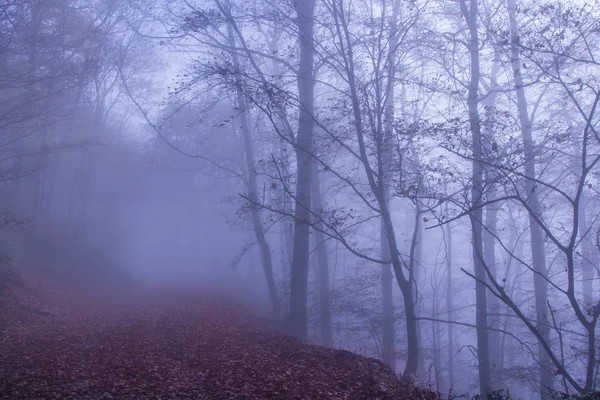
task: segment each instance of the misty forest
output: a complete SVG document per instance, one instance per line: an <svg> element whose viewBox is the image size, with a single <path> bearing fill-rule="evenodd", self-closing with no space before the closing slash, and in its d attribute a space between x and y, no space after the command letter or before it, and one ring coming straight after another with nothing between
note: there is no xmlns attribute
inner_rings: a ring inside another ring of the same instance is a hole
<svg viewBox="0 0 600 400"><path fill-rule="evenodd" d="M0 399L596 399L600 398L600 66L600 2L589 0L0 0Z"/></svg>

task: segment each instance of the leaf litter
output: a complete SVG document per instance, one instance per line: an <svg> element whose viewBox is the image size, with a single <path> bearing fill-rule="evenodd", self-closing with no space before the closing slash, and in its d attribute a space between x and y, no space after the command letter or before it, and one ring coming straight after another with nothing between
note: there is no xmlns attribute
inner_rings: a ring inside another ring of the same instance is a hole
<svg viewBox="0 0 600 400"><path fill-rule="evenodd" d="M176 287L115 294L110 301L86 298L52 282L46 282L11 275L11 282L2 288L0 310L2 317L0 344L0 399L426 399L436 399L432 392L403 384L389 368L379 361L352 353L303 343L285 334L268 328L245 305L222 294L212 293L201 287ZM1 268L0 277L4 278L13 272Z"/></svg>

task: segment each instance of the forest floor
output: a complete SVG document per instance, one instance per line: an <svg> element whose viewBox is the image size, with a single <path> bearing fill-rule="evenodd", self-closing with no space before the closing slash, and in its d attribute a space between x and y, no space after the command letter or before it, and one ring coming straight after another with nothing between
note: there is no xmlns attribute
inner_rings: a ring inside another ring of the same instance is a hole
<svg viewBox="0 0 600 400"><path fill-rule="evenodd" d="M207 292L205 287L173 287L104 297L93 300L56 284L19 276L5 268L0 274L2 329L0 341L0 398L11 399L323 399L434 399L433 394L416 389L407 389L388 368L378 361L344 351L304 344L279 332L265 329L247 308L223 295Z"/></svg>

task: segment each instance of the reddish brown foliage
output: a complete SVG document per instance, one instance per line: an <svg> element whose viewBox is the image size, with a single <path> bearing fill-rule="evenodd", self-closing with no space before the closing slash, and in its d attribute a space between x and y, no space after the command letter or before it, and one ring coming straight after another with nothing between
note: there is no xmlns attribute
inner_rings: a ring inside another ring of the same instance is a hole
<svg viewBox="0 0 600 400"><path fill-rule="evenodd" d="M201 293L200 289L163 290L136 296L125 303L121 298L121 306L97 302L93 305L81 303L77 309L62 296L47 296L44 302L33 302L24 295L28 290L12 288L12 295L20 293L28 307L39 307L46 311L29 320L9 323L2 339L2 361L0 365L0 397L8 399L26 398L31 399L67 398L76 399L302 399L433 399L432 394L404 389L392 372L376 360L364 358L352 353L303 344L285 335L262 328L245 308L222 296Z"/></svg>

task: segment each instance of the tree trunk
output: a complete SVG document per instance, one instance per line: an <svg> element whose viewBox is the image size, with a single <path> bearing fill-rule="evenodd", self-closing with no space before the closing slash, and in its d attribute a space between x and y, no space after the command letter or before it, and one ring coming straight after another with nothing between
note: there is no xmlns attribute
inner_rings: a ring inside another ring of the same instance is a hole
<svg viewBox="0 0 600 400"><path fill-rule="evenodd" d="M415 315L420 315L420 306L418 295L419 286L421 278L422 241L422 228L421 219L422 213L418 201L415 205L415 213L413 234L411 241L410 262L413 273L414 288L414 293ZM417 373L417 377L420 378L422 383L426 382L427 369L425 363L422 334L421 324L417 323L418 335L418 340L420 345L419 352L419 367Z"/></svg>
<svg viewBox="0 0 600 400"><path fill-rule="evenodd" d="M484 261L491 275L497 277L495 246L497 231L497 221L498 207L497 203L492 203L486 207L485 220L486 229L483 235L483 239ZM490 348L490 364L491 384L493 389L497 390L501 389L500 384L502 380L501 372L502 366L500 354L501 352L501 346L500 331L489 330L489 341L493 344ZM497 329L501 328L500 313L500 304L499 299L495 296L491 295L488 300L489 319L488 323L490 327ZM487 202L496 199L497 189L488 183L489 188L486 196ZM495 179L495 174L491 171L486 171L486 180L490 181Z"/></svg>
<svg viewBox="0 0 600 400"><path fill-rule="evenodd" d="M446 284L447 286L446 298L447 316L449 322L448 327L448 389L452 390L454 383L454 365L453 361L454 353L454 333L452 321L453 321L453 305L452 262L452 229L449 222L446 226L445 238L446 250L447 278ZM448 216L448 207L446 201L446 216Z"/></svg>
<svg viewBox="0 0 600 400"><path fill-rule="evenodd" d="M319 220L315 222L315 239L317 248L318 264L319 300L320 316L320 327L322 346L333 348L333 338L331 322L331 302L329 276L329 265L327 245L324 233L322 232L323 224ZM321 187L321 181L318 169L313 165L313 183L314 188L313 205L316 213L322 212L323 206Z"/></svg>
<svg viewBox="0 0 600 400"><path fill-rule="evenodd" d="M396 347L394 341L396 335L394 311L394 274L392 270L392 264L381 264L381 291L383 306L382 312L383 320L383 328L381 338L381 354L383 362L395 371L396 369ZM385 228L382 222L380 230L381 258L385 260L390 260L390 248L385 237Z"/></svg>
<svg viewBox="0 0 600 400"><path fill-rule="evenodd" d="M291 274L291 269L293 254L293 228L294 226L293 219L287 217L281 219L282 239L283 250L285 259L285 263L282 267L285 273L286 280L289 281ZM280 158L282 162L281 168L286 187L290 187L289 173L290 167L289 159L287 155L289 150L288 143L281 139L280 142ZM287 191L282 191L281 200L283 212L289 215L293 212L293 200Z"/></svg>
<svg viewBox="0 0 600 400"><path fill-rule="evenodd" d="M550 344L550 327L547 308L547 283L544 278L546 274L546 266L544 242L544 236L540 227L535 220L541 217L541 210L536 186L533 180L536 178L534 145L532 135L532 127L528 112L528 107L521 72L521 64L519 50L519 37L514 0L507 0L511 38L511 62L516 89L518 110L524 149L524 163L526 179L525 184L526 198L530 211L529 215L532 261L534 272L534 284L537 327L541 336L546 343ZM538 340L538 349L541 395L542 399L550 399L550 391L553 387L552 362L548 354L540 342Z"/></svg>
<svg viewBox="0 0 600 400"><path fill-rule="evenodd" d="M409 381L413 379L418 370L419 356L418 324L415 306L413 271L408 271L408 277L404 276L403 268L405 268L399 255L400 254L396 239L396 236L389 210L385 202L379 199L379 205L381 208L382 220L384 221L385 235L388 240L393 268L397 283L401 291L405 310L406 333L407 337L407 359L405 368L402 374L402 379Z"/></svg>
<svg viewBox="0 0 600 400"><path fill-rule="evenodd" d="M396 64L395 60L397 44L397 22L399 5L399 1L394 1L390 25L390 47L388 52L387 95L384 107L384 142L382 158L383 162L382 174L383 198L389 207L391 175L390 171L394 114L394 79L396 71ZM393 293L393 273L391 263L381 264L382 304L382 361L395 371L396 369L395 324ZM380 220L380 245L381 259L386 260L391 260L390 247L385 232L384 221Z"/></svg>
<svg viewBox="0 0 600 400"><path fill-rule="evenodd" d="M376 142L379 168L378 174L374 171L370 161L369 152L367 148L365 130L363 124L363 115L358 87L355 74L355 64L353 49L353 43L343 8L342 2L335 2L333 9L337 32L340 42L340 51L344 59L346 76L349 88L354 124L359 151L360 160L367 178L369 187L374 196L380 211L383 224L385 237L389 245L391 262L398 285L401 291L405 308L407 343L407 359L405 368L402 374L402 380L412 380L417 372L419 348L417 322L415 310L413 284L413 272L409 271L406 277L405 265L400 255L390 209L384 193L383 177L383 157L385 153L382 149L384 145L383 136Z"/></svg>
<svg viewBox="0 0 600 400"><path fill-rule="evenodd" d="M434 377L435 381L435 387L437 392L440 393L441 385L443 379L441 373L441 360L440 351L441 335L438 322L432 322L433 354L433 360L435 373ZM438 311L438 303L437 299L433 299L432 304L432 316L435 320L439 318ZM439 282L436 282L436 286L437 286Z"/></svg>
<svg viewBox="0 0 600 400"><path fill-rule="evenodd" d="M281 299L283 314L289 317L290 285L292 259L293 253L293 219L289 216L293 211L291 195L285 190L280 190L280 206L285 216L280 219L279 224L280 265L281 281ZM290 188L289 171L289 153L288 144L284 139L280 137L279 144L279 159L282 161L280 167L284 186Z"/></svg>
<svg viewBox="0 0 600 400"><path fill-rule="evenodd" d="M383 319L382 338L382 361L395 371L396 367L395 332L395 322L393 292L393 273L391 263L381 264L382 303L382 315ZM380 242L381 258L388 261L391 257L388 241L385 235L385 227L383 221L381 221L380 232Z"/></svg>
<svg viewBox="0 0 600 400"><path fill-rule="evenodd" d="M30 208L27 210L30 214L34 222L39 222L41 218L42 213L40 209L43 180L43 170L46 158L46 148L48 131L48 127L44 122L40 137L39 148L40 153L35 162L33 179L31 183L31 199ZM39 35L43 22L43 11L45 4L42 2L37 2L32 6L31 15L31 44L29 57L31 72L30 78L32 82L44 81L44 76L38 76L38 71L40 71L40 65L38 65L38 46L40 39ZM49 93L52 93L53 80L51 78L48 83L50 86ZM31 95L34 96L36 84L30 85L32 91ZM52 78L52 73L49 77Z"/></svg>
<svg viewBox="0 0 600 400"><path fill-rule="evenodd" d="M594 269L594 262L597 258L595 255L591 241L591 233L586 212L586 197L582 196L579 206L579 219L580 217L579 232L582 249L582 262L581 266L582 272L582 285L583 303L585 307L592 307L594 296L593 291Z"/></svg>
<svg viewBox="0 0 600 400"><path fill-rule="evenodd" d="M307 303L310 231L311 189L311 183L313 163L312 156L314 123L313 119L314 103L314 81L313 77L314 61L314 44L313 21L315 4L314 0L297 0L295 4L300 48L300 59L297 80L299 104L299 116L298 133L295 145L297 164L296 197L294 216L294 244L291 277L290 310L290 328L293 334L301 341L308 341L308 326Z"/></svg>
<svg viewBox="0 0 600 400"><path fill-rule="evenodd" d="M248 196L250 200L250 210L253 228L259 247L260 257L267 284L268 291L272 309L273 317L278 320L281 316L281 306L278 292L274 277L271 249L266 239L259 206L258 190L252 134L248 120L246 99L242 91L242 81L240 76L236 74L236 84L237 88L236 93L238 106L240 110L240 123L244 144L246 164L248 176ZM235 47L234 33L231 24L228 24L228 38L231 46ZM239 72L239 60L236 52L231 52L235 69ZM226 0L226 7L230 9L230 3Z"/></svg>
<svg viewBox="0 0 600 400"><path fill-rule="evenodd" d="M473 155L471 201L472 210L470 214L472 233L472 253L476 283L476 316L477 350L479 369L479 383L481 396L485 396L487 391L491 388L488 327L487 322L487 289L485 285L486 273L483 263L483 239L482 234L483 210L481 206L483 194L483 177L481 123L478 107L479 103L478 93L480 77L479 43L478 26L478 0L471 0L467 9L466 0L460 0L461 10L469 28L470 36L469 42L470 64L470 80L468 94L468 106L470 126L472 137L472 149Z"/></svg>
<svg viewBox="0 0 600 400"><path fill-rule="evenodd" d="M404 282L401 290L405 306L405 318L407 334L407 359L405 369L401 377L405 380L411 380L415 375L418 369L419 357L418 323L414 305L414 296L413 292L412 281ZM398 263L394 270L397 275L401 265Z"/></svg>
<svg viewBox="0 0 600 400"><path fill-rule="evenodd" d="M282 312L289 317L289 307L290 285L291 272L292 250L293 248L291 236L293 229L293 224L286 218L281 218L279 225L280 227L279 241L280 245L280 269L282 278L281 281L282 283L281 294ZM290 212L289 207L286 212Z"/></svg>
<svg viewBox="0 0 600 400"><path fill-rule="evenodd" d="M497 197L497 172L492 168L485 168L485 178L487 188L486 199L489 204L485 208L485 229L483 233L483 241L484 261L490 274L495 278L497 277L496 255L497 218L499 207L498 202L493 202ZM495 160L497 151L494 147L495 140L494 135L496 108L496 102L498 90L497 78L499 70L499 61L495 60L492 66L490 80L489 92L484 102L485 116L484 134L486 138L486 155L487 161L491 163ZM489 330L489 342L493 344L490 348L490 369L492 390L501 390L502 378L501 374L502 366L500 354L501 346L495 344L501 344L500 332L493 330ZM490 327L498 329L501 325L500 316L500 301L496 296L490 295L488 301L489 319L488 323Z"/></svg>
<svg viewBox="0 0 600 400"><path fill-rule="evenodd" d="M594 247L593 240L593 233L590 229L586 212L587 206L587 197L583 193L578 205L579 221L579 238L581 245L581 256L582 286L582 291L583 303L585 307L591 307L593 304L593 291L594 267L597 257ZM574 170L579 169L582 164L581 148L582 144L577 135L577 129L573 129L572 142L573 142L574 166Z"/></svg>

